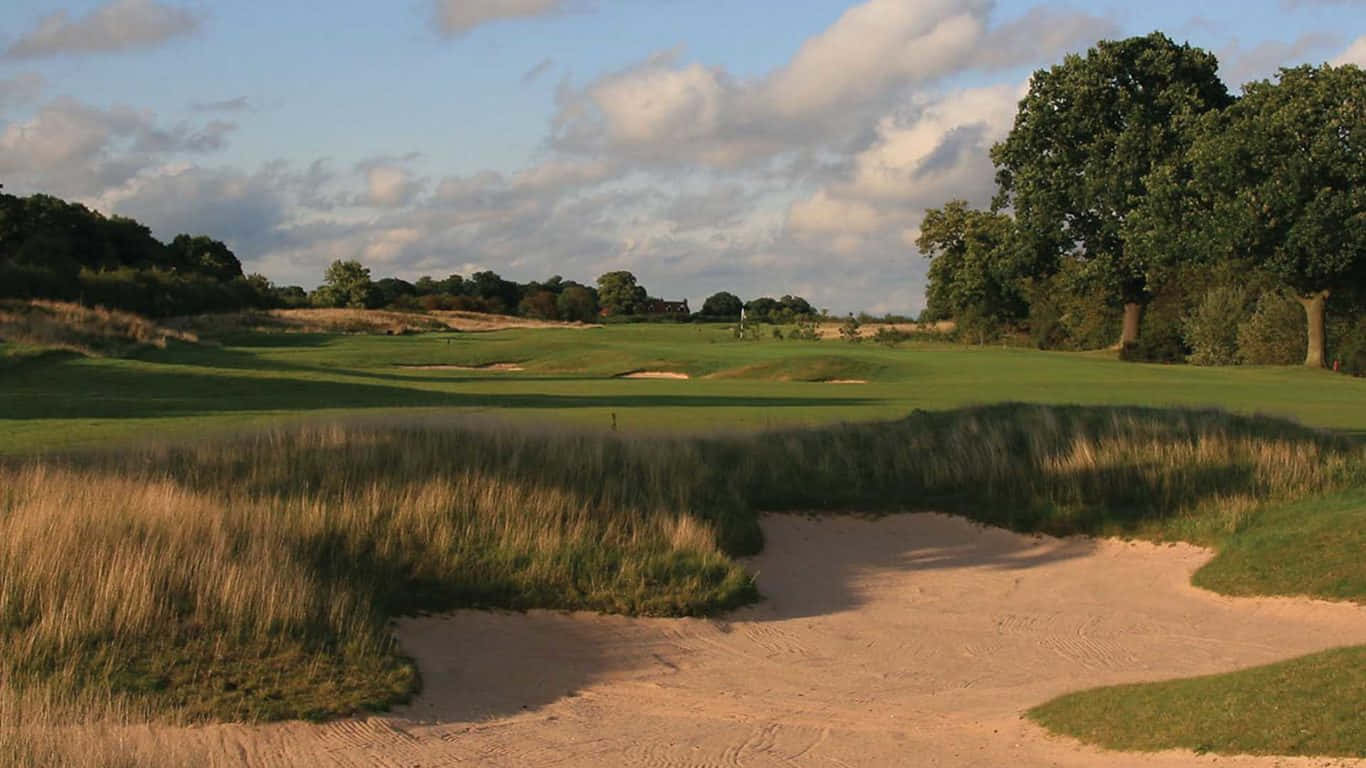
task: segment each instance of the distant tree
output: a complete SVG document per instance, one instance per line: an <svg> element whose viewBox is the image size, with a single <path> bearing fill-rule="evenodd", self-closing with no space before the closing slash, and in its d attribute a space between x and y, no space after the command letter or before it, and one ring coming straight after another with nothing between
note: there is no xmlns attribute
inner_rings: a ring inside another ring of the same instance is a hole
<svg viewBox="0 0 1366 768"><path fill-rule="evenodd" d="M645 288L639 285L635 276L630 271L616 271L602 274L597 280L599 305L611 315L626 315L637 314L643 311L648 295Z"/></svg>
<svg viewBox="0 0 1366 768"><path fill-rule="evenodd" d="M1007 215L971 209L965 201L956 200L926 212L916 244L922 255L931 260L927 290L927 310L933 319L953 318L961 320L969 315L995 326L1024 319L1029 309L1021 290L1021 279L1027 276L1028 264L1018 258L1013 220Z"/></svg>
<svg viewBox="0 0 1366 768"><path fill-rule="evenodd" d="M799 296L785 295L778 300L778 302L785 315L784 321L790 321L798 318L810 316L816 314L815 310L807 300Z"/></svg>
<svg viewBox="0 0 1366 768"><path fill-rule="evenodd" d="M996 206L1012 207L1027 250L1044 265L1071 256L1082 259L1088 279L1106 286L1108 293L1125 306L1120 345L1137 341L1143 305L1150 299L1148 274L1163 265L1153 258L1182 256L1171 250L1156 252L1130 248L1125 237L1124 222L1145 198L1148 173L1183 152L1193 138L1192 124L1204 113L1224 108L1234 101L1218 76L1218 61L1212 54L1189 45L1178 45L1160 33L1117 41L1102 41L1084 55L1068 55L1062 64L1034 73L1008 138L992 148L999 190Z"/></svg>
<svg viewBox="0 0 1366 768"><path fill-rule="evenodd" d="M472 274L468 282L474 289L468 292L483 301L488 311L492 313L509 313L515 311L520 301L520 296L517 284L504 279L493 271L483 271Z"/></svg>
<svg viewBox="0 0 1366 768"><path fill-rule="evenodd" d="M380 295L371 280L369 269L355 260L336 260L330 264L325 273L324 284L313 293L313 303L318 306L329 307L372 308L379 306Z"/></svg>
<svg viewBox="0 0 1366 768"><path fill-rule="evenodd" d="M598 302L592 291L584 286L575 284L566 286L559 295L556 304L558 316L561 320L587 323L594 322L598 315Z"/></svg>
<svg viewBox="0 0 1366 768"><path fill-rule="evenodd" d="M733 318L739 316L744 306L740 298L731 293L723 291L714 294L705 300L700 311L701 315L711 317L720 317Z"/></svg>
<svg viewBox="0 0 1366 768"><path fill-rule="evenodd" d="M773 320L776 313L780 311L782 306L777 300L770 297L760 297L745 303L745 311L748 317L756 322L769 321Z"/></svg>
<svg viewBox="0 0 1366 768"><path fill-rule="evenodd" d="M224 243L205 236L192 236L185 233L175 237L169 247L174 259L174 265L221 280L230 280L244 275L241 264L235 255Z"/></svg>
<svg viewBox="0 0 1366 768"><path fill-rule="evenodd" d="M379 303L384 306L392 306L403 298L417 297L417 290L414 284L397 278L388 277L375 282L375 288L379 295Z"/></svg>
<svg viewBox="0 0 1366 768"><path fill-rule="evenodd" d="M1247 84L1243 96L1192 148L1194 184L1212 201L1201 231L1216 253L1248 255L1257 265L1278 277L1297 296L1307 319L1307 348L1304 363L1315 368L1325 366L1325 321L1327 300L1336 293L1350 293L1366 283L1366 71L1353 65L1282 69L1277 83L1262 81Z"/></svg>
<svg viewBox="0 0 1366 768"><path fill-rule="evenodd" d="M518 314L525 317L543 320L555 320L559 319L557 303L557 297L552 291L542 289L525 297L518 304Z"/></svg>

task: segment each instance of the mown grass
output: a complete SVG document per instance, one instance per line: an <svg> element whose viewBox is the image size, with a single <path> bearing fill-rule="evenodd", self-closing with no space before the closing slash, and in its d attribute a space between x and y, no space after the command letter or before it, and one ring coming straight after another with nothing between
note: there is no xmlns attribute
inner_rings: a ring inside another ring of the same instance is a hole
<svg viewBox="0 0 1366 768"><path fill-rule="evenodd" d="M1063 696L1031 711L1030 716L1045 726L1112 749L1148 751L1183 748L1198 752L1366 757L1366 736L1362 718L1366 695L1366 646L1335 650L1229 674L1145 684L1115 686Z"/></svg>
<svg viewBox="0 0 1366 768"><path fill-rule="evenodd" d="M195 719L317 718L388 707L416 689L416 673L390 638L388 620L395 615L460 607L579 608L643 615L703 615L755 599L753 582L734 558L760 549L759 510L938 509L1022 531L1127 535L1216 543L1254 524L1263 503L1361 482L1365 462L1360 444L1283 422L1199 411L1006 405L909 416L895 422L711 438L652 438L560 430L532 432L489 425L354 424L282 430L190 443L10 461L0 467L0 673L6 692L111 696L124 705Z"/></svg>
<svg viewBox="0 0 1366 768"><path fill-rule="evenodd" d="M1366 380L1294 367L1226 369L1128 364L1103 355L913 343L893 349L869 343L782 341L738 342L723 327L666 325L387 336L247 333L214 339L223 346L175 344L123 359L45 358L0 370L0 453L22 453L157 436L174 437L364 412L387 415L442 412L495 412L510 421L565 424L607 430L614 421L622 431L660 433L755 430L898 418L915 409L940 410L1000 401L1219 408L1288 417L1313 425L1366 435ZM403 365L477 365L514 361L527 369L520 373L414 370ZM677 370L691 374L690 381L638 381L612 378L633 370ZM870 383L844 386L794 380L802 378L855 378Z"/></svg>

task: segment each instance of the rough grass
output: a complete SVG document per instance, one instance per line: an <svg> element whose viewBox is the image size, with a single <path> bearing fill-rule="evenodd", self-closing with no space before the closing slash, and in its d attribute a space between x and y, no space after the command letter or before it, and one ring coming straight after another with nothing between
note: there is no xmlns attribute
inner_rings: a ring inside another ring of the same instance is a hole
<svg viewBox="0 0 1366 768"><path fill-rule="evenodd" d="M1007 405L911 416L898 422L778 432L746 437L656 439L563 431L528 432L477 424L426 425L356 424L281 430L188 444L11 461L0 466L0 696L40 695L57 702L104 694L124 706L190 720L319 718L383 708L407 697L418 685L415 671L389 638L388 620L395 615L460 607L579 608L645 615L700 615L733 607L757 596L750 578L732 558L760 549L759 509L946 509L1017 530L1128 535L1216 543L1254 523L1262 504L1361 481L1361 446L1284 422L1212 412Z"/></svg>
<svg viewBox="0 0 1366 768"><path fill-rule="evenodd" d="M827 355L784 359L761 362L721 371L711 374L711 378L724 379L753 379L779 381L821 382L839 380L864 380L877 377L882 367L870 361L852 359L835 355Z"/></svg>
<svg viewBox="0 0 1366 768"><path fill-rule="evenodd" d="M10 345L22 356L31 356L43 351L64 350L92 357L125 355L147 347L165 348L170 340L193 342L198 340L194 334L161 326L138 315L121 311L86 307L73 303L37 300L30 301L0 300L0 342Z"/></svg>
<svg viewBox="0 0 1366 768"><path fill-rule="evenodd" d="M572 328L595 327L571 323L548 322L516 317L457 311L407 312L385 310L329 309L303 309L249 310L240 312L197 315L172 319L168 324L210 337L228 336L245 333L322 333L398 335L438 331L488 331L515 328L567 327Z"/></svg>

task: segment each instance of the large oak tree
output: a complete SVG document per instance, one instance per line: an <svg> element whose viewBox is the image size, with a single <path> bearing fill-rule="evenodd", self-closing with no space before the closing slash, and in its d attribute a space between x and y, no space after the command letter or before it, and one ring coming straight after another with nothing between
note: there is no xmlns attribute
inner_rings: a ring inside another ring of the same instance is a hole
<svg viewBox="0 0 1366 768"><path fill-rule="evenodd" d="M1325 304L1335 292L1347 292L1366 284L1366 71L1353 65L1335 66L1283 68L1277 82L1261 81L1247 84L1243 98L1210 124L1191 150L1192 181L1186 198L1202 203L1207 213L1193 230L1219 254L1245 256L1282 280L1295 293L1306 312L1308 323L1306 366L1323 367L1325 352Z"/></svg>
<svg viewBox="0 0 1366 768"><path fill-rule="evenodd" d="M1192 138L1191 126L1206 112L1224 108L1233 101L1217 74L1218 62L1212 54L1187 44L1179 45L1160 33L1117 41L1102 41L1084 55L1071 54L1059 65L1034 73L1008 138L993 147L992 157L997 169L998 207L1012 206L1023 242L1052 260L1074 256L1084 261L1086 277L1103 285L1126 309L1121 344L1137 341L1142 308L1149 299L1150 276L1163 267L1146 253L1126 247L1125 220L1145 198L1145 179L1153 169L1185 151Z"/></svg>

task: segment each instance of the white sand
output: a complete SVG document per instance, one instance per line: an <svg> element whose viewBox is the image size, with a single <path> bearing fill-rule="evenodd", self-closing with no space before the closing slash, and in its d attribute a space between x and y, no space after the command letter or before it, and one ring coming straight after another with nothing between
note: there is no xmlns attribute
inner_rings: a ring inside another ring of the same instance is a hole
<svg viewBox="0 0 1366 768"><path fill-rule="evenodd" d="M400 365L396 367L409 370L444 370L467 371L508 372L518 372L526 370L522 366L514 363L493 363L479 366L455 365Z"/></svg>
<svg viewBox="0 0 1366 768"><path fill-rule="evenodd" d="M658 371L638 371L624 374L618 378L631 379L659 379L686 380L691 379L689 375L685 373Z"/></svg>
<svg viewBox="0 0 1366 768"><path fill-rule="evenodd" d="M232 766L813 766L1361 766L1366 761L1203 756L1182 752L1135 754L1103 752L1048 733L1020 717L1023 710L1063 693L1099 685L1218 673L1366 640L1366 607L1302 599L1225 598L1190 587L1189 576L1210 554L1196 547L1020 536L938 515L905 515L876 520L774 516L766 519L767 550L751 563L767 600L718 620L640 619L537 611L529 614L470 612L401 622L401 642L419 662L426 687L418 702L395 715L326 725L216 726L185 731L145 731L146 738L208 744Z"/></svg>

